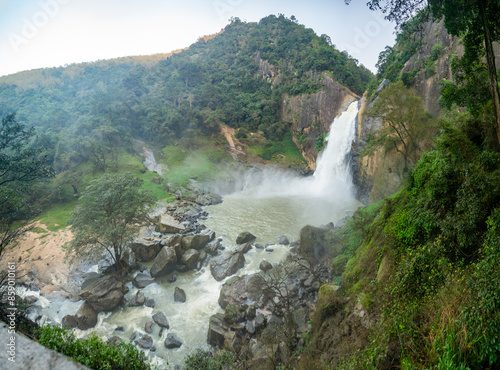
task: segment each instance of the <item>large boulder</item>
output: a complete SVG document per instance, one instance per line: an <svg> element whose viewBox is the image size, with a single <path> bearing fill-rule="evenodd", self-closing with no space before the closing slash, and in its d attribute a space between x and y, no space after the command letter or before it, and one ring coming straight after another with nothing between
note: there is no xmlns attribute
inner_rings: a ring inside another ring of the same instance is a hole
<svg viewBox="0 0 500 370"><path fill-rule="evenodd" d="M139 273L133 278L132 283L136 288L141 289L155 282L156 281L147 274L143 273Z"/></svg>
<svg viewBox="0 0 500 370"><path fill-rule="evenodd" d="M114 309L123 302L124 294L124 284L112 275L106 275L81 290L80 297L86 301L94 309L98 312L103 311L110 311Z"/></svg>
<svg viewBox="0 0 500 370"><path fill-rule="evenodd" d="M137 306L143 306L145 302L145 297L142 291L137 291L136 295L131 299L128 305L132 307Z"/></svg>
<svg viewBox="0 0 500 370"><path fill-rule="evenodd" d="M315 262L319 260L325 249L325 241L326 235L330 232L327 230L307 225L302 228L300 232L300 239L298 251L301 254L311 259Z"/></svg>
<svg viewBox="0 0 500 370"><path fill-rule="evenodd" d="M92 328L97 324L98 318L98 314L92 306L85 301L80 307L76 314L77 327L81 330L86 330Z"/></svg>
<svg viewBox="0 0 500 370"><path fill-rule="evenodd" d="M169 247L163 247L155 259L152 266L150 270L151 276L155 278L161 276L165 275L173 270L177 262L177 257L176 253L174 249Z"/></svg>
<svg viewBox="0 0 500 370"><path fill-rule="evenodd" d="M152 238L140 238L135 241L130 245L130 249L134 252L136 259L141 262L148 262L153 260L157 255L160 251L162 247L160 243L160 240L156 240Z"/></svg>
<svg viewBox="0 0 500 370"><path fill-rule="evenodd" d="M207 341L211 346L222 348L224 344L225 339L225 335L229 328L224 322L222 314L219 313L211 316L209 321L209 325Z"/></svg>
<svg viewBox="0 0 500 370"><path fill-rule="evenodd" d="M158 231L164 233L181 233L185 231L185 226L183 225L173 217L171 215L167 214L162 214L160 217L159 222L159 226Z"/></svg>
<svg viewBox="0 0 500 370"><path fill-rule="evenodd" d="M200 253L195 249L188 249L182 256L180 260L180 263L184 265L189 269L194 269L197 265L198 262L200 258Z"/></svg>
<svg viewBox="0 0 500 370"><path fill-rule="evenodd" d="M240 233L237 238L236 241L237 244L242 244L254 241L256 238L257 237L247 231Z"/></svg>
<svg viewBox="0 0 500 370"><path fill-rule="evenodd" d="M184 251L182 244L183 235L179 234L175 234L177 235L172 235L162 241L163 245L169 247L174 248L175 251L178 259L180 259L181 258Z"/></svg>
<svg viewBox="0 0 500 370"><path fill-rule="evenodd" d="M229 305L237 306L241 304L241 297L244 293L248 299L255 302L262 301L264 293L262 287L262 278L257 274L253 274L251 275L245 275L241 277L237 276L232 277L229 279L222 285L218 302L220 306L224 309Z"/></svg>
<svg viewBox="0 0 500 370"><path fill-rule="evenodd" d="M217 281L221 281L226 277L234 274L238 270L244 266L245 259L242 253L227 251L214 258L210 261L210 269L213 276Z"/></svg>
<svg viewBox="0 0 500 370"><path fill-rule="evenodd" d="M145 334L140 337L140 338L135 340L134 343L144 349L149 349L153 347L153 339L147 334Z"/></svg>
<svg viewBox="0 0 500 370"><path fill-rule="evenodd" d="M193 249L194 249L198 250L204 248L212 239L210 234L195 234L197 235L192 235L184 236L182 239L182 246L184 250Z"/></svg>

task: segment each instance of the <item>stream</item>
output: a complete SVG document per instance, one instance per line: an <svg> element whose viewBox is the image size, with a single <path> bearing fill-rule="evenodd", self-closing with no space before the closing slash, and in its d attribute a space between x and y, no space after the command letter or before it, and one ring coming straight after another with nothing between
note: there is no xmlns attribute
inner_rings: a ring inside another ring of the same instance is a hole
<svg viewBox="0 0 500 370"><path fill-rule="evenodd" d="M236 237L243 231L248 231L257 236L257 242L266 248L252 248L245 256L246 264L236 275L250 274L259 271L259 264L264 259L272 263L280 262L288 253L290 247L277 244L278 237L284 235L291 241L297 241L302 227L306 225L319 226L337 222L358 208L360 204L353 196L351 171L347 162L353 139L359 102L355 102L339 117L332 124L327 146L318 160L317 170L314 175L306 178L297 176L285 171L270 170L258 171L252 170L242 173L232 192L225 194L222 203L204 208L209 217L199 222L215 232L226 249L234 249ZM128 340L135 331L144 333L145 324L150 321L153 314L161 310L169 321L170 329L164 331L160 339L158 324L150 334L156 347L156 352L145 351L161 369L168 362L168 369L177 365L182 366L185 356L200 347L208 349L207 338L209 316L222 311L218 304L219 292L224 281L217 282L211 275L209 266L204 265L198 272L194 270L179 274L175 283L168 282L169 275L160 278L142 290L145 296L156 301L155 307L131 307L121 308L111 313L100 313L97 327L84 331L75 329L76 336L82 337L94 332L106 339L114 335ZM60 299L49 300L41 296L36 304L40 307L31 314L33 318L40 315L47 321L59 324L65 315L75 313L83 301L74 302ZM184 344L178 349L166 349L163 344L168 333L175 333ZM157 165L151 151L145 150L145 165L150 166L160 175L165 168ZM176 286L186 291L187 300L183 303L174 302L174 290ZM136 294L137 288L128 282L127 302ZM97 265L89 266L89 271L97 271ZM24 296L29 291L23 290L19 295ZM124 327L124 331L115 331L120 326ZM144 263L148 269L152 263Z"/></svg>

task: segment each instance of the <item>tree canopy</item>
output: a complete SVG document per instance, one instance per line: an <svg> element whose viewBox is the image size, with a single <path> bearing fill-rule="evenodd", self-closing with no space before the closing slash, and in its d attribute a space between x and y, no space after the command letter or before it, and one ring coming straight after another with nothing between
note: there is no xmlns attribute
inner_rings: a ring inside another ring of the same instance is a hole
<svg viewBox="0 0 500 370"><path fill-rule="evenodd" d="M80 198L79 203L71 216L69 221L75 234L68 252L83 256L101 256L103 252L107 252L114 262L119 271L126 246L132 240L142 226L150 222L148 215L152 201L152 196L141 187L141 181L128 173L121 175L107 174L92 181Z"/></svg>

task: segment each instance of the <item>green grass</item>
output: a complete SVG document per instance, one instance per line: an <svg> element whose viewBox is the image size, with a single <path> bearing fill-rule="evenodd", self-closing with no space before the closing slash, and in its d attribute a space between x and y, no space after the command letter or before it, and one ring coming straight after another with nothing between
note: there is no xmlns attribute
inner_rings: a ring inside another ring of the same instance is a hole
<svg viewBox="0 0 500 370"><path fill-rule="evenodd" d="M46 226L48 230L53 231L58 231L63 229L67 226L67 222L73 210L77 203L76 200L68 203L56 204L49 208L43 211L42 214L34 221L39 221Z"/></svg>

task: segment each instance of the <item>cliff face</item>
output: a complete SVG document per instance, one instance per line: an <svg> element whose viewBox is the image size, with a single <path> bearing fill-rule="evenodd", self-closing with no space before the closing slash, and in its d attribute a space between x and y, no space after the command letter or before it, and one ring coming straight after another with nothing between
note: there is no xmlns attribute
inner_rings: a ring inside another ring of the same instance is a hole
<svg viewBox="0 0 500 370"><path fill-rule="evenodd" d="M360 98L347 88L335 81L326 73L319 74L311 77L322 82L324 87L321 91L314 94L295 96L285 96L280 107L280 114L281 120L289 124L293 133L293 137L295 144L299 147L311 170L315 169L318 152L315 143L317 138L321 135L327 133L334 118L341 114L348 106L352 102Z"/></svg>
<svg viewBox="0 0 500 370"><path fill-rule="evenodd" d="M404 65L400 72L400 76L404 73L413 73L414 77L410 84L409 88L422 98L423 106L433 118L437 118L441 113L441 108L438 101L441 91L439 84L443 79L452 80L452 73L449 60L455 55L461 56L463 52L463 46L456 37L449 35L445 29L443 21L438 22L427 22L423 25L421 34L415 37L422 37L422 45L417 51ZM354 177L358 192L358 198L365 203L373 203L397 191L403 179L403 157L396 151L387 152L382 148L372 155L358 158L358 167ZM383 123L378 120L364 116L360 112L356 149L359 153L363 149L370 134L382 127ZM375 94L363 97L361 112L366 111L376 98L378 92L382 90L389 81L384 80ZM431 130L419 144L421 150L428 150L431 146L435 131ZM437 47L441 48L441 53L433 63L427 62L432 54Z"/></svg>

